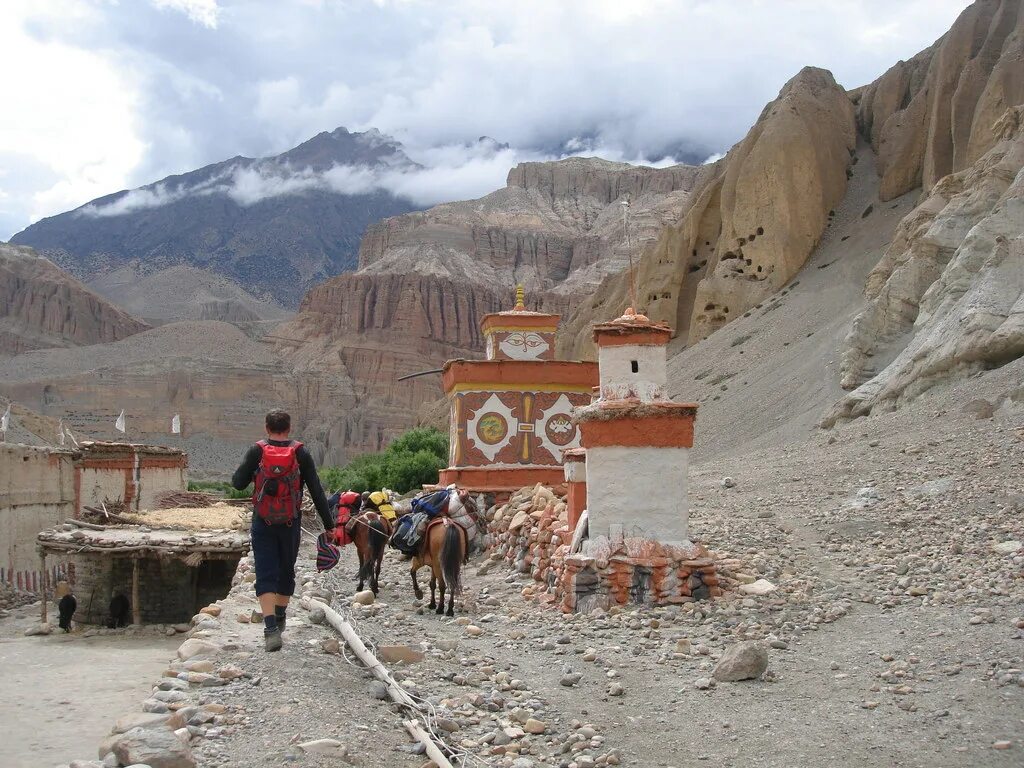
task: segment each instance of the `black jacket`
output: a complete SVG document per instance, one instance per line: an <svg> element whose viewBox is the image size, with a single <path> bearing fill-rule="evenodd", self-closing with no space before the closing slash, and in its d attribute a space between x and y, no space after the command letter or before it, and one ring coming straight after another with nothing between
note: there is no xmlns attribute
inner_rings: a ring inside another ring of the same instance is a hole
<svg viewBox="0 0 1024 768"><path fill-rule="evenodd" d="M331 529L335 524L331 517L327 501L312 457L303 445L296 452L296 459L299 465L302 482L309 491L314 505L326 528ZM254 479L262 457L262 449L258 444L254 444L247 451L240 466L234 473L231 481L234 488L244 490ZM270 444L278 446L287 446L291 441L267 440Z"/></svg>

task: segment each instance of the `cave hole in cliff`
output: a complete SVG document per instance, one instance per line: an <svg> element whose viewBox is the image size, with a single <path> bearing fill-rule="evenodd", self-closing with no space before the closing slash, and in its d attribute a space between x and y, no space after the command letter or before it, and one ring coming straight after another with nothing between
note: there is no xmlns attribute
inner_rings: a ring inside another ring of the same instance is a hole
<svg viewBox="0 0 1024 768"><path fill-rule="evenodd" d="M741 246L745 244L746 244L746 238L742 237L741 237L737 239L737 242L740 247Z"/></svg>
<svg viewBox="0 0 1024 768"><path fill-rule="evenodd" d="M748 237L748 241L751 242L752 242L755 240L756 236L756 234L750 234Z"/></svg>
<svg viewBox="0 0 1024 768"><path fill-rule="evenodd" d="M698 252L696 248L695 247L692 251L692 256L695 257L698 255Z"/></svg>
<svg viewBox="0 0 1024 768"><path fill-rule="evenodd" d="M763 267L762 265L758 265L757 268L757 272L760 273L763 271Z"/></svg>
<svg viewBox="0 0 1024 768"><path fill-rule="evenodd" d="M706 311L710 311L716 309L716 305L713 303L708 303L707 305L706 303L704 310Z"/></svg>
<svg viewBox="0 0 1024 768"><path fill-rule="evenodd" d="M745 263L749 266L752 265L752 260L748 258L749 259L745 259Z"/></svg>
<svg viewBox="0 0 1024 768"><path fill-rule="evenodd" d="M691 264L688 269L688 273L693 273L698 271L700 270L702 265L698 264Z"/></svg>
<svg viewBox="0 0 1024 768"><path fill-rule="evenodd" d="M759 226L756 231L756 234L760 236L764 234L764 228Z"/></svg>

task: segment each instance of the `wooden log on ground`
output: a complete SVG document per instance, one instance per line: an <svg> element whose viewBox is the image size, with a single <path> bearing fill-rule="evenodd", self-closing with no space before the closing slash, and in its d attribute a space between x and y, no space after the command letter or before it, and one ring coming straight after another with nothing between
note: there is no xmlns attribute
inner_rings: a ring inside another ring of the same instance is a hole
<svg viewBox="0 0 1024 768"><path fill-rule="evenodd" d="M341 634L352 651L377 679L385 685L392 700L415 711L419 711L418 705L390 674L387 669L364 644L354 629L344 618L325 603L317 600L316 603L323 609L328 623ZM424 745L427 755L441 768L454 768L431 736L419 724L418 720L407 720L402 723L413 737Z"/></svg>

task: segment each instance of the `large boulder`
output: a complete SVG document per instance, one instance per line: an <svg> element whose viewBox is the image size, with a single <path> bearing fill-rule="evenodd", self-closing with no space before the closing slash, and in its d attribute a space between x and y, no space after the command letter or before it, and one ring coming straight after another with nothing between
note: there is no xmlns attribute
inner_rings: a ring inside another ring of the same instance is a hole
<svg viewBox="0 0 1024 768"><path fill-rule="evenodd" d="M185 661L200 656L206 657L218 654L221 650L220 646L204 640L196 638L190 638L181 644L177 650L177 654L180 660Z"/></svg>
<svg viewBox="0 0 1024 768"><path fill-rule="evenodd" d="M766 671L768 664L768 654L764 647L755 642L741 642L727 649L713 670L712 676L716 681L731 682L758 678Z"/></svg>
<svg viewBox="0 0 1024 768"><path fill-rule="evenodd" d="M113 751L121 765L128 766L138 764L148 765L152 768L196 768L190 747L168 728L156 728L148 729L136 728L124 734L113 746Z"/></svg>

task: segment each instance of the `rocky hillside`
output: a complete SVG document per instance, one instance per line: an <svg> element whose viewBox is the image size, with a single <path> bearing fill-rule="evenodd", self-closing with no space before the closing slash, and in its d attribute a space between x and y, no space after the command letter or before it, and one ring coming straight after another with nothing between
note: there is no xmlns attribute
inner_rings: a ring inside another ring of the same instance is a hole
<svg viewBox="0 0 1024 768"><path fill-rule="evenodd" d="M947 33L931 47L905 62L899 62L875 82L850 94L857 103L857 126L878 154L878 168L881 176L880 197L885 201L921 186L927 193L944 176L970 167L1000 139L997 123L1007 108L1024 102L1024 9L1018 0L979 0L965 10Z"/></svg>
<svg viewBox="0 0 1024 768"><path fill-rule="evenodd" d="M35 247L100 292L117 283L119 272L126 265L148 277L150 285L169 286L158 295L159 303L174 304L173 280L159 274L184 264L232 280L259 300L271 299L293 308L308 288L329 277L355 267L360 239L366 227L382 218L414 209L412 204L383 191L359 191L359 185L347 181L352 169L415 168L397 143L374 131L353 134L341 128L320 134L281 155L258 159L237 157L136 189L105 196L74 210L39 221L13 237L12 242ZM174 319L198 316L193 306L176 309ZM217 277L210 278L211 290L216 292ZM111 298L124 299L119 290ZM251 296L240 303L252 304Z"/></svg>
<svg viewBox="0 0 1024 768"><path fill-rule="evenodd" d="M235 281L209 270L181 264L154 272L149 271L139 261L132 261L97 277L89 283L92 289L129 311L153 324L184 320L218 320L237 323L246 323L260 321L281 321L291 313L273 298L258 299L244 289Z"/></svg>
<svg viewBox="0 0 1024 768"><path fill-rule="evenodd" d="M126 411L128 439L180 446L189 451L192 476L228 475L240 460L246 446L262 435L265 411L280 405L290 410L302 437L319 456L326 448L317 438L317 427L333 413L350 411L355 401L345 381L299 369L280 359L269 344L254 340L233 324L210 320L167 324L117 342L70 349L41 350L9 358L0 369L0 394L51 419L61 415L77 435L115 439L114 423L121 408ZM175 413L182 416L182 436L171 435L170 420Z"/></svg>
<svg viewBox="0 0 1024 768"><path fill-rule="evenodd" d="M806 67L783 88L778 98L767 106L745 138L715 165L714 172L693 193L681 222L664 228L654 248L641 256L637 277L637 301L652 318L669 323L690 344L698 342L779 290L802 266L835 214L834 208L842 200L852 165L855 137L853 104L827 71ZM589 350L589 324L598 319L617 315L628 301L625 277L616 277L603 286L595 302L582 305L567 327L566 342L578 355Z"/></svg>
<svg viewBox="0 0 1024 768"><path fill-rule="evenodd" d="M308 293L296 318L275 331L280 354L299 366L351 381L359 407L333 414L326 438L334 457L357 451L376 451L410 424L419 406L441 396L438 376L396 382L401 375L439 367L446 359L482 354L482 341L478 325L483 314L512 306L514 285L524 283L531 305L564 312L592 291L603 275L622 269L628 262L622 202L629 200L629 248L642 249L666 225L676 221L691 189L707 170L685 166L657 169L636 167L592 158L573 158L557 162L523 164L511 170L506 187L477 200L440 205L430 210L387 219L369 228L360 250L360 271L327 281Z"/></svg>
<svg viewBox="0 0 1024 768"><path fill-rule="evenodd" d="M28 350L96 344L119 340L146 329L148 326L94 293L50 262L29 248L0 244L0 356L14 355Z"/></svg>
<svg viewBox="0 0 1024 768"><path fill-rule="evenodd" d="M901 62L873 83L846 94L826 71L805 69L786 85L748 134L693 193L680 224L666 228L654 249L642 254L637 280L639 305L652 316L675 326L680 344L709 352L703 341L721 328L774 311L763 323L782 323L783 296L829 242L830 259L821 267L864 258L848 234L831 244L838 210L862 199L864 220L899 196L923 194L919 205L905 209L905 197L895 209L905 212L859 283L861 294L832 306L832 317L849 317L835 348L818 348L819 355L842 358L816 391L855 390L830 411L823 423L867 413L878 404L893 407L949 377L961 377L1005 364L1024 353L1024 329L1021 322L1024 269L1021 252L1020 107L1024 102L1024 4L1018 0L980 0L964 11L947 35L908 62ZM629 300L625 275L606 278L592 302L580 304L561 343L567 352L587 354L590 322L616 314ZM859 177L868 163L879 179L874 193L851 195L848 181Z"/></svg>

